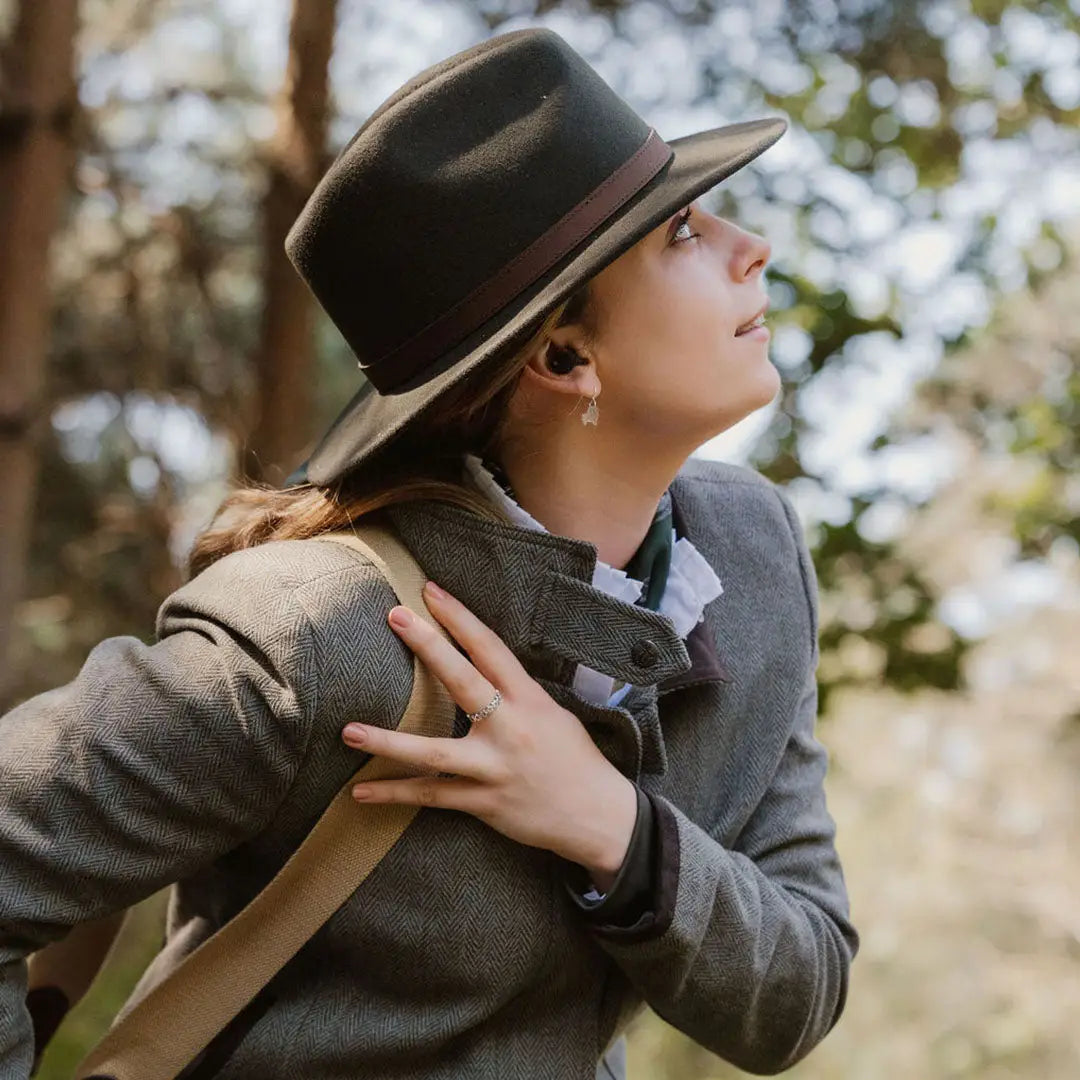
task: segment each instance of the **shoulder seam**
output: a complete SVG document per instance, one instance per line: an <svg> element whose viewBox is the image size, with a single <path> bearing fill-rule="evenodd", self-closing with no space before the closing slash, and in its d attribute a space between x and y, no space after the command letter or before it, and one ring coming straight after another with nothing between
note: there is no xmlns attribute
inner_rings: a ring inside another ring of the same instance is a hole
<svg viewBox="0 0 1080 1080"><path fill-rule="evenodd" d="M361 552L354 549L350 549L357 558L353 559L351 565L338 567L315 575L306 579L293 590L292 596L295 601L304 611L306 627L312 644L312 654L314 655L315 626L302 593L310 585L336 576L347 575L355 575L358 568L369 568L375 572L364 577L363 585L373 584L376 588L381 588L397 599L397 594L388 579L378 568L376 564ZM405 706L396 718L395 729L400 726L412 692L411 688L405 699ZM409 663L412 678L415 679L418 660L415 655ZM394 631L386 624L380 621L379 625L390 635L394 635Z"/></svg>
<svg viewBox="0 0 1080 1080"><path fill-rule="evenodd" d="M310 575L284 574L282 578L288 581L287 588L294 592L325 577L353 571L358 567L371 567L380 580L386 583L386 579L375 563L359 551L346 545L329 542L334 548L346 548L353 554L351 559L347 556L344 564ZM310 540L318 540L316 535L291 542L306 542ZM266 547L265 543L240 550L253 551L260 547Z"/></svg>
<svg viewBox="0 0 1080 1080"><path fill-rule="evenodd" d="M679 473L679 478L694 482L700 482L716 486L768 486L773 482L756 470L748 466L702 458L690 458L684 466L684 470ZM728 471L728 475L718 476L713 474L719 470Z"/></svg>
<svg viewBox="0 0 1080 1080"><path fill-rule="evenodd" d="M314 635L309 613L297 595L301 583L294 579L288 579L284 584L281 590L287 597L297 616L297 621L302 629L308 655L314 658ZM304 725L303 737L299 745L298 760L302 761L306 756L314 725L314 719L317 711L319 690L318 677L311 679L313 702L299 711ZM167 610L180 593L200 579L201 573L181 585L162 600L155 615L154 630L155 644L172 635L162 635L161 631L168 616ZM217 567L222 560L216 560L207 570Z"/></svg>
<svg viewBox="0 0 1080 1080"><path fill-rule="evenodd" d="M315 718L318 713L320 686L317 667L314 672L311 705L306 719L304 740L300 756L301 763L306 760L315 724ZM304 632L308 655L314 658L315 652L314 632L309 614L305 606L298 597L295 588L290 591L290 598L295 606L299 609L303 620Z"/></svg>
<svg viewBox="0 0 1080 1080"><path fill-rule="evenodd" d="M768 486L769 481L764 477L759 480L733 478L721 478L696 475L684 474L684 479L694 482L706 483L716 486L744 486L763 487Z"/></svg>

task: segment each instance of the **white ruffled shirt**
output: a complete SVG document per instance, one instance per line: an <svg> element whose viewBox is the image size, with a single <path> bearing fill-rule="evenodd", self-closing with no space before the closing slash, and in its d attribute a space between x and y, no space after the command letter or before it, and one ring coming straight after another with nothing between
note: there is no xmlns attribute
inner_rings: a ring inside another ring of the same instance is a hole
<svg viewBox="0 0 1080 1080"><path fill-rule="evenodd" d="M704 606L722 594L723 589L719 578L704 557L686 537L677 538L672 527L673 546L665 590L659 603L659 612L670 618L679 636L685 638L702 617ZM506 493L477 455L468 453L464 457L465 467L479 488L504 508L514 521L525 527L545 532L549 531ZM630 689L629 683L613 693L614 678L579 663L573 682L574 687L583 697L597 704L615 705ZM644 584L597 558L592 583L594 587L622 601L633 603L641 597Z"/></svg>

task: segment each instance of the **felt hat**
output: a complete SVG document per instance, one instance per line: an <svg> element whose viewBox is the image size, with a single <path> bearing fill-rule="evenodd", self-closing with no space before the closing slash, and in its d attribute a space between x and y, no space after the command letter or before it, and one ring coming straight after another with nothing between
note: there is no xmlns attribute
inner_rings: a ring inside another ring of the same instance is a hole
<svg viewBox="0 0 1080 1080"><path fill-rule="evenodd" d="M421 71L380 104L348 142L325 173L286 236L285 249L293 265L357 357L364 381L304 462L285 482L328 484L373 457L403 443L421 451L419 417L456 381L500 360L529 338L552 308L689 202L757 157L783 134L788 124L781 118L754 119L665 141L562 37L550 29L533 27L492 36Z"/></svg>

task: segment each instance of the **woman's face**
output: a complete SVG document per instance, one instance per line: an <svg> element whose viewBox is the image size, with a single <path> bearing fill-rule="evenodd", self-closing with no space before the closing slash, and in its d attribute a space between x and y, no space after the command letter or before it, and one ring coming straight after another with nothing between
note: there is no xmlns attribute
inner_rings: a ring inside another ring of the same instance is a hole
<svg viewBox="0 0 1080 1080"><path fill-rule="evenodd" d="M661 444L687 443L694 448L773 399L780 387L779 373L768 358L768 330L761 329L737 336L736 331L755 317L767 303L763 273L771 248L766 240L702 209L696 200L646 236L592 279L597 335L591 349L601 390L596 400L609 433L617 427Z"/></svg>

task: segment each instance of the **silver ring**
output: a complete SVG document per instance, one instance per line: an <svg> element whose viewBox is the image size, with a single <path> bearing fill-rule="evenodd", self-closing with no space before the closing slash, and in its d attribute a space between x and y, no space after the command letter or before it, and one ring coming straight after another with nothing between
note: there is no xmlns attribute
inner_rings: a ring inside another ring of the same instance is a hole
<svg viewBox="0 0 1080 1080"><path fill-rule="evenodd" d="M498 707L502 700L502 696L500 691L496 688L493 698L482 708L476 712L466 713L467 717L472 724L486 717Z"/></svg>

